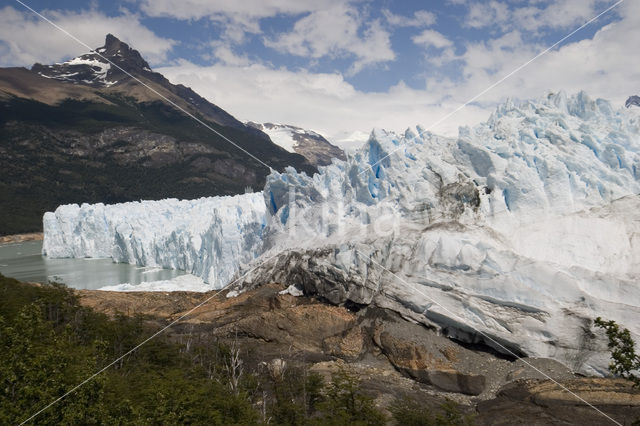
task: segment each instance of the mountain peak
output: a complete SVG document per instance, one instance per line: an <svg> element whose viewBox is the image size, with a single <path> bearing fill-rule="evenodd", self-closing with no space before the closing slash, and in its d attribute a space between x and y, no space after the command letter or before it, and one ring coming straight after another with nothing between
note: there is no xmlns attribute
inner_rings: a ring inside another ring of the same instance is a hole
<svg viewBox="0 0 640 426"><path fill-rule="evenodd" d="M139 53L138 52L130 48L130 46L122 41L111 33L108 33L105 38L105 45L94 50L106 57L113 56L116 52L120 51L128 55L131 52Z"/></svg>
<svg viewBox="0 0 640 426"><path fill-rule="evenodd" d="M137 50L133 49L126 43L109 33L106 37L104 46L65 62L50 65L34 64L31 70L43 77L79 84L103 87L108 87L129 78L129 74L144 74L152 72L148 64Z"/></svg>
<svg viewBox="0 0 640 426"><path fill-rule="evenodd" d="M117 37L110 33L106 34L105 45L104 47L108 49L113 47L118 46L122 43Z"/></svg>
<svg viewBox="0 0 640 426"><path fill-rule="evenodd" d="M150 71L150 68L148 64L137 50L133 49L126 43L122 41L110 33L106 35L105 41L105 45L95 50L95 51L116 64L120 67L127 71L132 72L144 70L145 71Z"/></svg>

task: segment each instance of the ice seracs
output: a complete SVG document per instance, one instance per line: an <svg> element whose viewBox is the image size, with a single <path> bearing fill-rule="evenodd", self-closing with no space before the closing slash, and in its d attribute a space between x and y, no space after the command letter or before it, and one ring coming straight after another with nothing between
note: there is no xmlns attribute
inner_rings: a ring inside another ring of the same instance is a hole
<svg viewBox="0 0 640 426"><path fill-rule="evenodd" d="M500 351L556 358L582 372L605 372L607 354L590 336L590 321L600 315L623 323L638 337L640 312L640 222L637 215L640 208L640 122L637 114L612 109L608 101L592 100L583 93L570 97L562 93L517 105L507 101L487 122L471 128L462 128L457 139L444 138L416 129L401 135L375 130L365 148L345 162L329 166L311 178L291 170L270 175L264 192L271 218L264 234L268 254L287 249L287 259L277 267L268 266L253 273L253 283L297 281L307 294L318 294L336 303L376 304L400 311L404 316L441 327L447 334L469 341L481 341Z"/></svg>
<svg viewBox="0 0 640 426"><path fill-rule="evenodd" d="M229 281L241 265L250 262L262 252L262 230L266 222L266 211L261 193L251 193L230 197L215 197L192 200L174 200L146 201L107 205L100 204L66 205L44 215L43 221L45 237L43 244L43 254L52 257L106 257L118 262L183 270L203 279L213 288Z"/></svg>
<svg viewBox="0 0 640 426"><path fill-rule="evenodd" d="M249 238L238 228L236 250L216 252L218 269L226 273L206 273L207 267L190 269L217 288L225 284L237 268L248 275L235 290L276 281L336 303L374 304L396 310L407 318L441 328L442 332L466 341L482 342L502 352L551 357L585 373L605 373L608 355L602 341L595 338L590 323L597 315L620 322L639 337L640 299L640 220L640 119L636 110L614 110L607 101L590 99L584 92L571 97L559 92L534 101L502 104L486 123L460 130L459 138L443 138L416 127L400 135L375 129L366 145L344 161L335 161L311 177L291 169L270 174L262 194L251 194L253 202L245 211L264 221L244 219L255 238ZM184 206L174 205L166 211L154 207L131 233L127 224L137 223L132 209L123 209L117 247L130 247L114 259L145 264L158 257L166 261L155 263L179 266L185 252L206 256L206 251L195 250L207 241L209 249L223 244L222 232L189 231L196 223L184 222L176 236L157 238L148 230L155 228L154 221ZM101 247L111 240L109 227L89 205L84 216L67 212L63 205L54 216L45 216L45 247L67 246L68 255L76 255L77 247ZM183 245L177 235L203 235L201 244ZM61 239L60 235L88 234L87 240ZM231 214L234 221L242 217L221 209L217 214Z"/></svg>

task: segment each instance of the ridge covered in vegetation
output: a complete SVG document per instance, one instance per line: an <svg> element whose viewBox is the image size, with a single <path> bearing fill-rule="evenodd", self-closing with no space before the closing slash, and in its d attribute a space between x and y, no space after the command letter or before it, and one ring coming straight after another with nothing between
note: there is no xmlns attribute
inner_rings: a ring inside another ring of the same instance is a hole
<svg viewBox="0 0 640 426"><path fill-rule="evenodd" d="M345 425L377 425L395 421L405 424L465 424L469 421L460 415L453 403L444 404L440 413L432 413L408 398L395 401L390 408L392 417L376 406L373 399L360 385L358 378L347 370L339 370L328 383L302 365L280 369L275 366L258 371L245 371L235 346L213 340L182 343L172 338L171 334L161 334L37 416L36 424L137 424L141 425L182 424L266 424L309 425L322 424ZM80 305L74 292L58 284L38 286L24 283L0 275L0 380L0 424L16 424L25 420L157 331L159 325L150 317L107 316Z"/></svg>

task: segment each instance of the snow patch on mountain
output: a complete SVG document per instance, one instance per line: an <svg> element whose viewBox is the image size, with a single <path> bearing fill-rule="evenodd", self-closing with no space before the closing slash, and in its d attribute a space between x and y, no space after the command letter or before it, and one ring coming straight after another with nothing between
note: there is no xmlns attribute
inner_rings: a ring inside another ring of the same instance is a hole
<svg viewBox="0 0 640 426"><path fill-rule="evenodd" d="M111 64L107 61L102 59L97 55L91 54L87 54L72 59L68 61L52 65L46 66L46 71L39 71L38 74L43 77L62 81L75 82L81 81L88 84L96 84L105 87L109 87L117 83L117 81L109 81L107 78L108 73L111 68Z"/></svg>
<svg viewBox="0 0 640 426"><path fill-rule="evenodd" d="M80 83L96 87L109 87L129 78L131 73L145 75L152 72L147 62L141 57L140 53L127 45L111 34L107 34L104 46L93 51L64 62L51 65L34 64L32 70L42 77L76 84Z"/></svg>
<svg viewBox="0 0 640 426"><path fill-rule="evenodd" d="M318 133L313 131L290 125L271 123L267 123L261 124L248 121L246 125L259 129L268 135L273 142L289 152L296 153L302 155L312 164L316 166L330 165L333 159L338 159L342 160L346 159L345 154L341 149L331 143Z"/></svg>
<svg viewBox="0 0 640 426"><path fill-rule="evenodd" d="M298 145L298 141L294 137L295 134L304 134L305 131L288 126L284 126L277 124L267 126L260 125L259 129L266 133L270 137L273 142L288 151L293 153L295 152L294 147Z"/></svg>

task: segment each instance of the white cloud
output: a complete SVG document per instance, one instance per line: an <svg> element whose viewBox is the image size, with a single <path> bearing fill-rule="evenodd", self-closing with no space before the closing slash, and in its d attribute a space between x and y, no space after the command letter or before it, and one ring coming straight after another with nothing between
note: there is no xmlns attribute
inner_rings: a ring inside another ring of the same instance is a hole
<svg viewBox="0 0 640 426"><path fill-rule="evenodd" d="M334 4L345 3L340 0L325 0L321 1L313 0L233 0L182 0L178 6L174 0L140 0L140 7L147 15L157 17L171 17L184 20L193 19L209 18L219 16L240 16L258 19L280 15L297 15L322 9Z"/></svg>
<svg viewBox="0 0 640 426"><path fill-rule="evenodd" d="M486 3L473 2L469 4L469 10L465 22L466 25L473 28L481 28L489 26L500 25L506 22L509 18L509 9L506 4L498 1L493 0Z"/></svg>
<svg viewBox="0 0 640 426"><path fill-rule="evenodd" d="M377 20L367 21L358 8L352 5L362 0L242 0L185 0L177 8L173 0L140 0L140 7L143 12L152 17L170 17L183 20L209 19L223 27L222 37L225 47L216 51L214 55L227 57L233 46L245 43L247 34L262 34L260 21L265 18L280 16L298 17L291 32L282 33L263 40L264 44L283 53L314 59L326 57L333 58L354 58L349 72L353 74L370 65L393 60L396 56L391 48L390 35ZM391 17L397 21L403 21L405 25L419 26L434 22L435 17L428 11L417 11L412 18Z"/></svg>
<svg viewBox="0 0 640 426"><path fill-rule="evenodd" d="M536 32L543 28L564 29L582 24L597 15L600 11L613 4L613 1L599 0L541 0L534 2L528 2L526 6L520 4L510 7L506 1L491 0L486 2L467 2L468 12L463 24L473 28L488 28L494 31L502 31L523 30ZM462 5L465 2L457 2Z"/></svg>
<svg viewBox="0 0 640 426"><path fill-rule="evenodd" d="M259 20L249 16L241 15L229 15L217 14L210 17L211 21L215 22L223 28L220 38L229 44L229 43L240 44L246 42L246 34L260 34L261 32Z"/></svg>
<svg viewBox="0 0 640 426"><path fill-rule="evenodd" d="M434 30L424 30L419 34L412 37L412 40L415 44L424 46L425 47L434 47L439 49L447 47L451 47L453 45L452 41L451 41L442 34Z"/></svg>
<svg viewBox="0 0 640 426"><path fill-rule="evenodd" d="M526 39L527 27L521 29L506 24L492 40L458 43L457 55L450 40L443 34L427 29L414 36L414 43L439 49L430 62L444 66L439 73L431 71L422 88L410 88L401 82L385 91L369 93L358 90L339 73L315 73L308 70L292 70L254 63L227 38L210 44L218 63L205 67L182 61L176 65L158 69L173 82L186 84L240 119L289 123L316 130L337 141L355 132L368 132L376 126L398 131L415 124L430 125L542 51L546 46ZM508 96L522 99L541 96L547 89L574 92L584 89L594 96L608 98L620 106L625 98L639 91L640 71L634 55L640 35L640 2L624 2L618 11L621 19L602 28L591 38L567 44L545 55L435 128L435 132L456 135L458 125L475 123L486 118L498 102ZM318 59L326 57L352 57L359 67L392 60L395 56L390 46L389 35L380 22L369 22L349 5L339 5L310 12L299 19L291 31L270 41L282 51ZM83 53L86 49L73 43L48 25L8 7L0 10L0 60L28 65L35 61L50 62L63 56ZM173 41L159 38L142 26L136 16L110 18L93 11L73 13L47 12L58 22L94 46L102 45L105 32L112 32L133 44L148 57L164 58ZM525 20L537 16L554 5L547 2L522 3L523 7L510 9L507 16ZM561 26L589 13L586 7L579 12L545 18L544 25ZM492 17L501 20L502 8L496 5ZM569 0L563 0L557 7L568 4Z"/></svg>
<svg viewBox="0 0 640 426"><path fill-rule="evenodd" d="M251 62L249 58L246 54L237 54L233 49L231 45L225 42L221 41L214 41L209 44L213 50L213 57L214 57L223 64L227 65L238 66L245 66L250 65Z"/></svg>
<svg viewBox="0 0 640 426"><path fill-rule="evenodd" d="M176 66L157 69L173 82L188 85L208 99L240 119L262 122L277 122L293 124L317 131L334 141L338 141L358 132L367 134L375 127L382 127L389 130L402 131L409 126L420 124L428 126L459 105L455 102L443 103L439 93L431 93L426 90L414 90L401 83L384 92L368 93L357 90L339 74L314 73L303 70L294 71L273 68L263 65L254 65L243 67L218 64L204 68L185 61ZM459 114L456 121L446 122L434 129L441 133L456 134L459 123L471 124L486 118L489 114L476 107L469 107Z"/></svg>
<svg viewBox="0 0 640 426"><path fill-rule="evenodd" d="M30 12L17 10L10 6L0 9L0 48L3 52L0 56L0 66L29 66L36 62L49 63L86 53L87 49L51 25ZM159 37L142 25L136 15L129 14L113 17L109 17L95 10L75 12L45 11L42 14L93 48L103 46L106 33L111 33L133 46L153 65L165 62L167 54L175 43L173 40Z"/></svg>
<svg viewBox="0 0 640 426"><path fill-rule="evenodd" d="M519 21L527 28L535 29L542 26L546 26L552 28L565 28L582 24L597 15L596 5L604 2L598 2L595 0L562 0L551 2L547 7L541 8L539 14L533 17L526 23L521 19Z"/></svg>
<svg viewBox="0 0 640 426"><path fill-rule="evenodd" d="M329 57L333 58L342 57L356 57L350 72L356 73L366 66L395 59L395 54L391 48L390 35L381 25L379 21L366 22L357 9L343 4L314 12L297 21L291 32L280 34L274 39L265 41L265 45L282 52L304 57L315 58Z"/></svg>
<svg viewBox="0 0 640 426"><path fill-rule="evenodd" d="M541 96L546 90L576 92L583 89L593 96L606 98L620 106L628 95L638 91L637 83L640 79L640 69L633 54L637 49L636 43L640 38L640 2L625 2L620 5L618 12L623 18L605 26L596 32L593 37L564 45L544 55L514 75L482 97L481 101L491 104L508 97L524 99ZM449 92L455 99L462 99L464 93L470 97L507 75L545 49L546 45L532 43L523 40L521 31L514 30L492 40L467 44L464 53L451 59L461 62L463 79L454 80L446 75L431 77L427 80L428 87Z"/></svg>
<svg viewBox="0 0 640 426"><path fill-rule="evenodd" d="M227 42L242 43L245 39L247 33L254 34L261 34L260 20L265 18L274 17L279 15L294 16L309 13L329 7L334 4L342 4L344 0L325 0L321 2L314 0L209 0L182 0L178 6L174 0L139 0L140 10L150 17L168 17L183 20L197 20L205 18L217 23L223 27L223 37Z"/></svg>
<svg viewBox="0 0 640 426"><path fill-rule="evenodd" d="M416 124L429 126L543 50L545 46L530 43L524 40L520 31L511 31L489 41L466 44L463 54L450 58L462 64L462 76L456 79L445 73L428 77L424 89L413 89L401 83L383 92L367 93L357 90L339 74L322 74L301 70L295 71L273 68L265 65L235 66L218 64L210 67L201 67L187 63L159 70L171 80L189 85L208 99L242 119L257 121L273 121L294 124L319 131L335 141L346 137L355 132L368 132L375 126L397 131ZM476 123L488 117L498 103L509 97L523 99L543 96L547 90L565 90L571 93L584 89L593 96L607 98L620 107L627 96L639 91L640 69L635 58L636 41L640 39L640 3L628 2L619 12L624 18L601 29L591 38L568 44L543 56L433 129L437 133L455 135L459 125Z"/></svg>
<svg viewBox="0 0 640 426"><path fill-rule="evenodd" d="M400 27L427 27L435 24L436 20L436 16L434 13L424 10L419 10L414 13L412 17L409 17L393 14L390 10L386 9L381 12L389 25Z"/></svg>

